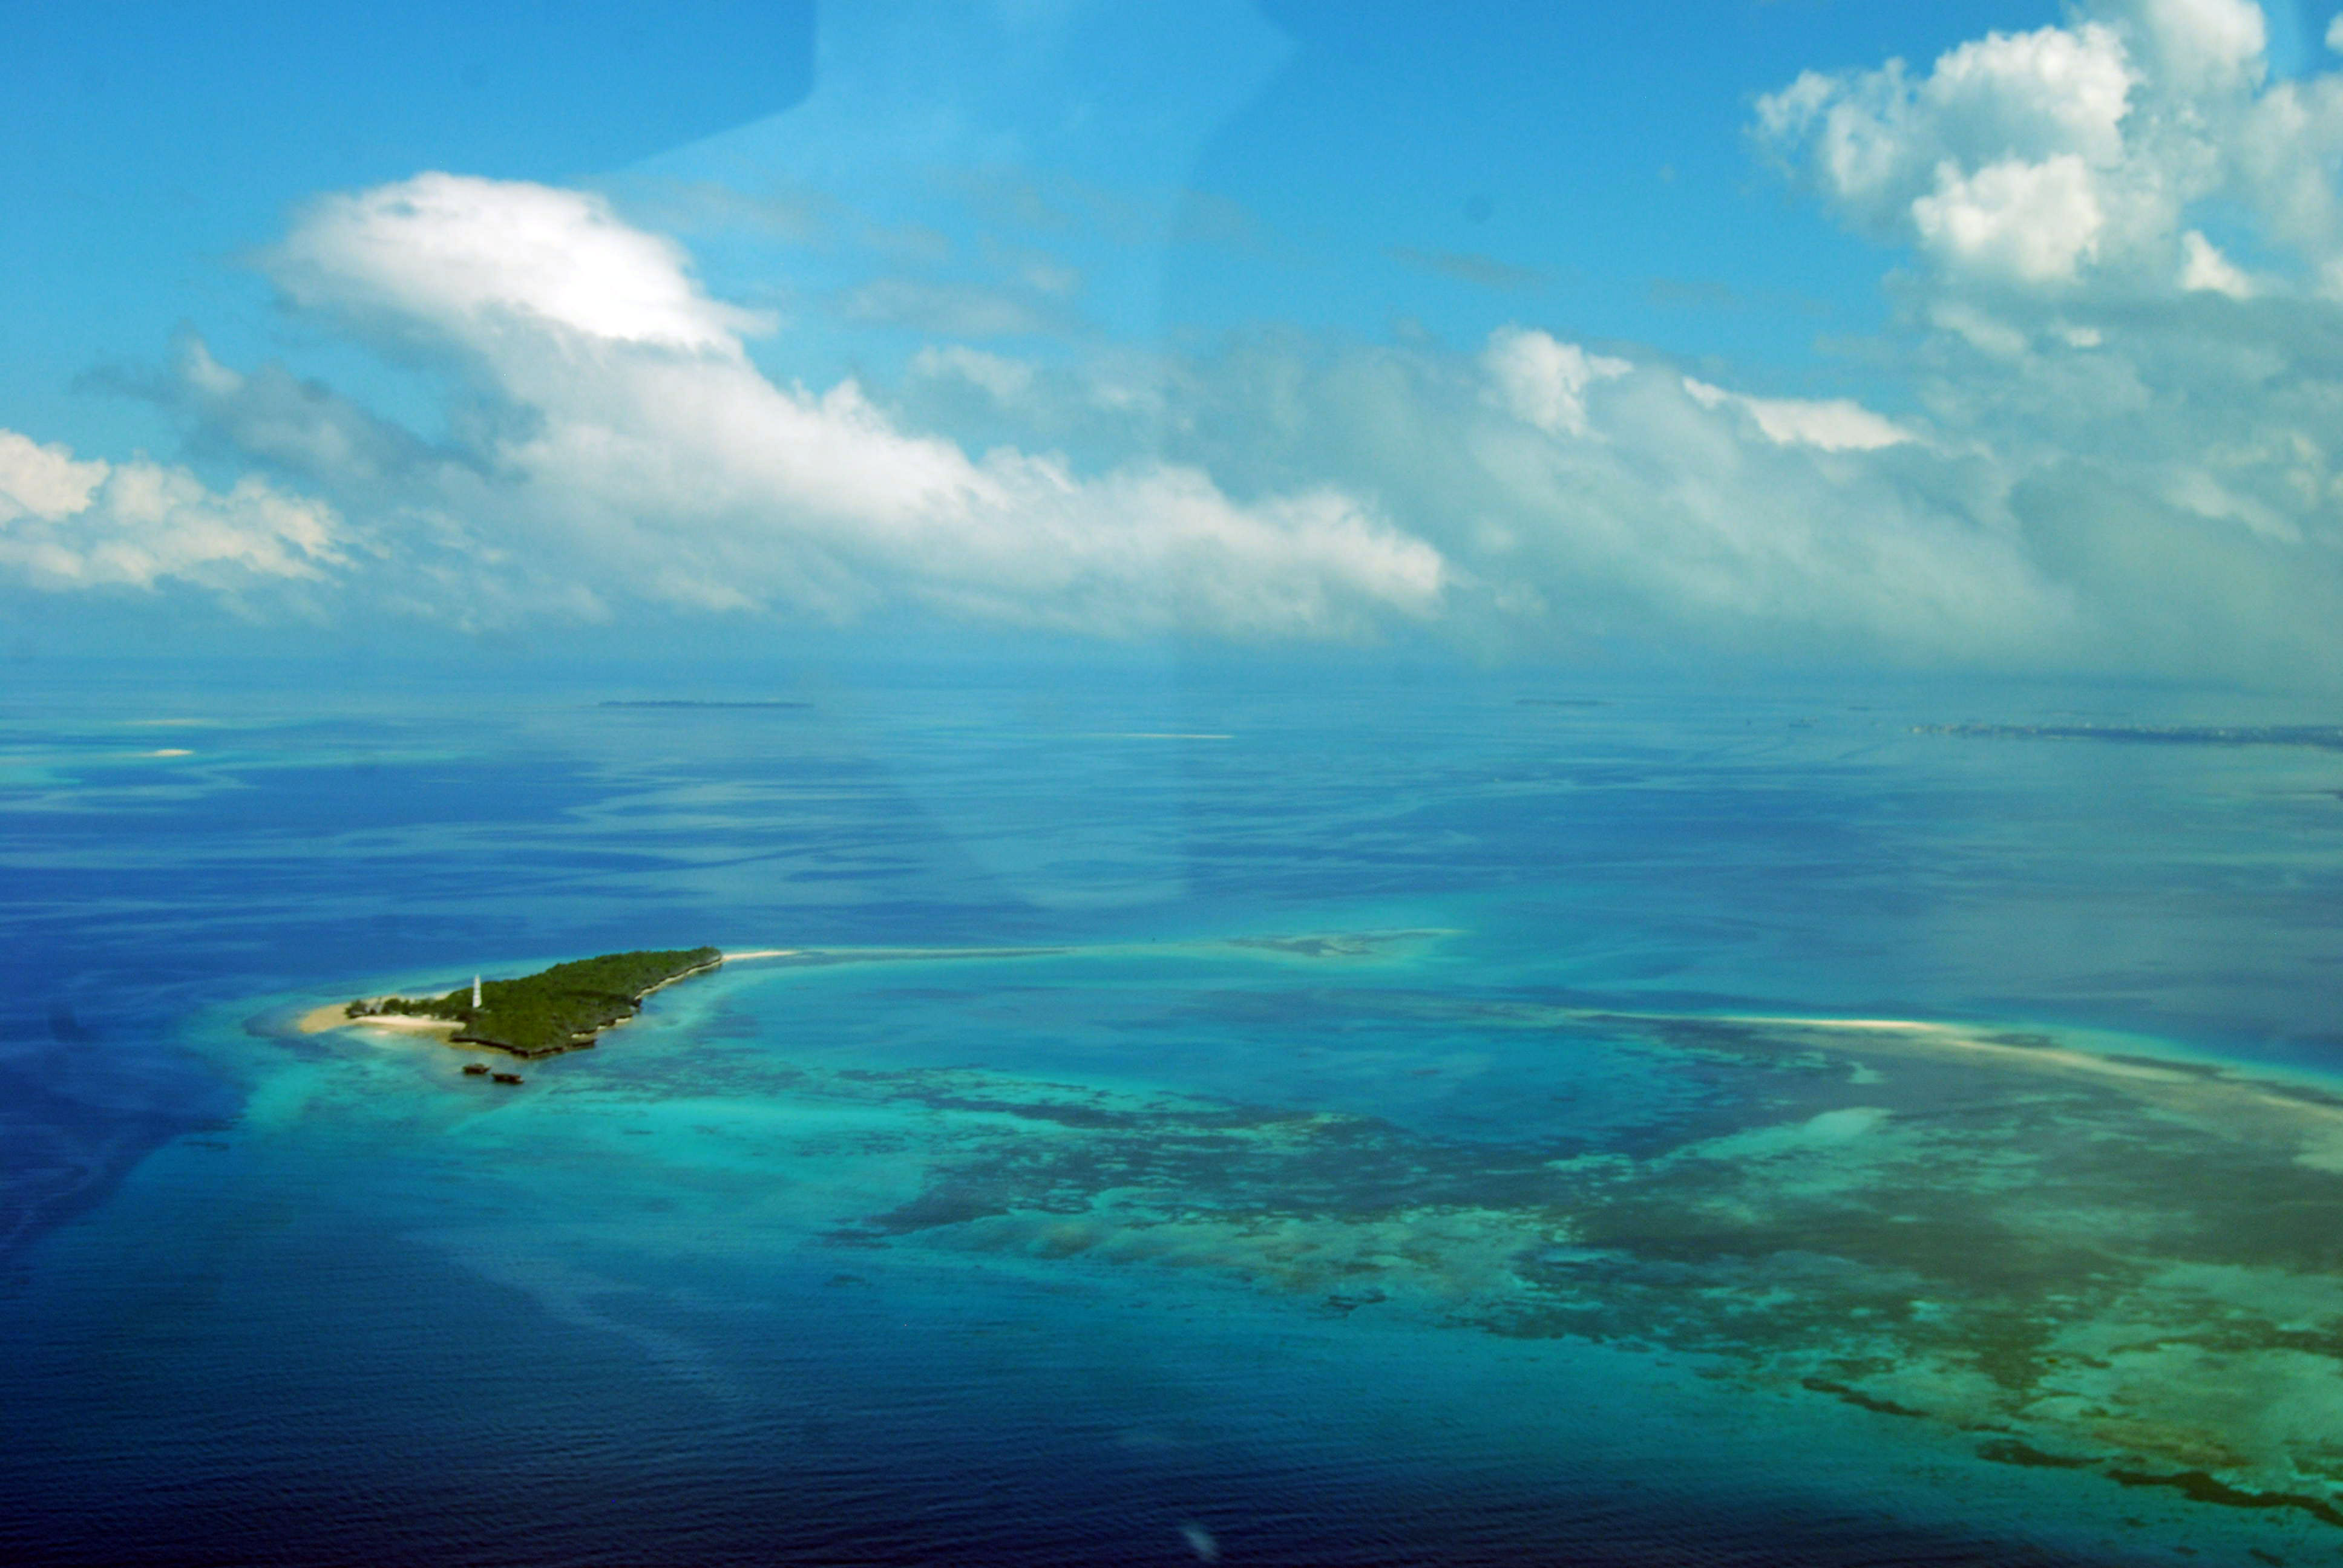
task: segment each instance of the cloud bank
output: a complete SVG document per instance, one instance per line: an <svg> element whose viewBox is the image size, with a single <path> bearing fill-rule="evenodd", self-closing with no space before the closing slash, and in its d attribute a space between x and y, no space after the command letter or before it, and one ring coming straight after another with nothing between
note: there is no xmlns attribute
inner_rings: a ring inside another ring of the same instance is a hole
<svg viewBox="0 0 2343 1568"><path fill-rule="evenodd" d="M274 581L321 579L329 569L348 565L346 530L332 508L290 494L250 475L226 492L214 490L190 471L142 459L122 464L77 459L65 448L0 428L0 568L45 591L103 587L148 589L176 580L236 594Z"/></svg>
<svg viewBox="0 0 2343 1568"><path fill-rule="evenodd" d="M1835 219L1906 256L1887 278L1896 324L1862 352L1890 399L1789 396L1526 317L1455 347L1253 331L1187 353L1060 337L930 300L830 298L840 319L920 320L928 338L895 382L793 383L783 322L710 295L682 248L590 193L437 174L317 201L265 259L293 311L439 380L446 428L421 434L274 364L233 368L190 338L162 396L188 419L195 451L267 469L222 493L154 464L90 465L22 439L0 449L0 568L55 587L338 578L371 601L465 625L607 616L645 603L688 614L840 622L906 606L953 621L1128 638L1356 638L1421 626L1483 653L1542 656L1605 645L1662 655L2327 681L2343 666L2343 71L2273 80L2260 12L2242 0L2124 0L2028 32L1987 34L1926 64L1804 75L1757 102L1751 134ZM1045 250L1016 250L1035 278L1078 289Z"/></svg>
<svg viewBox="0 0 2343 1568"><path fill-rule="evenodd" d="M1936 429L1991 458L2037 571L2069 588L2093 634L2072 656L2085 662L2196 675L2332 681L2343 644L2343 471L2337 467L2336 413L2343 393L2343 219L2335 175L2343 163L2343 72L2274 80L2266 57L2267 17L2248 0L2108 0L2055 25L1963 43L1921 72L1892 60L1873 70L1807 74L1758 103L1754 135L1839 217L1862 234L1909 247L1915 268L1892 280L1906 335L1894 346Z"/></svg>
<svg viewBox="0 0 2343 1568"><path fill-rule="evenodd" d="M809 615L843 621L903 598L954 618L1114 636L1357 637L1407 621L1439 621L1483 648L1549 648L1605 639L1878 647L1903 659L2036 647L2068 618L2063 595L2032 570L1995 486L1853 401L1750 397L1519 324L1499 328L1471 356L1350 350L1322 361L1274 347L1145 371L1135 397L1096 364L1064 374L966 344L934 347L914 359L913 381L959 387L1008 426L1091 451L1159 448L1165 457L1082 470L1054 452L1001 445L972 457L914 393L884 407L852 380L819 393L769 379L749 351L770 323L706 297L681 252L582 192L437 175L317 204L269 260L294 307L404 353L444 363L468 390L471 428L440 450L281 376L240 376L189 346L178 392L213 436L283 464L352 508L401 518L432 599L487 618L531 603L592 617L635 598L704 611ZM1069 397L1125 421L1107 437L1064 427ZM1863 459L1907 444L1913 460L1882 468Z"/></svg>
<svg viewBox="0 0 2343 1568"><path fill-rule="evenodd" d="M307 460L310 482L330 488L371 486L375 503L434 519L450 558L432 568L448 591L465 584L471 614L494 614L533 594L590 614L633 597L712 610L774 610L840 619L906 598L954 615L1118 637L1189 630L1238 637L1358 636L1386 617L1423 618L1440 608L1446 568L1436 549L1393 528L1338 487L1322 482L1240 502L1195 468L1153 461L1081 475L1061 457L1001 447L975 457L950 440L908 431L850 380L820 393L775 384L752 364L745 340L771 323L707 297L674 245L623 223L601 198L575 191L436 174L316 205L269 260L272 273L296 307L456 367L482 412L456 458L357 471L325 449L417 446L330 434L327 425L359 423L316 399L307 434L277 424L277 458ZM250 426L262 388L216 370L195 391L213 428Z"/></svg>
<svg viewBox="0 0 2343 1568"><path fill-rule="evenodd" d="M2009 365L1941 379L1934 417L1892 419L1849 399L1757 396L1523 322L1501 327L1469 353L1255 338L1212 358L1040 362L961 343L931 346L885 402L851 379L819 392L770 378L749 352L770 321L708 297L680 250L586 193L436 175L315 205L268 260L294 307L409 359L439 366L457 389L447 437L430 442L277 368L239 373L186 345L174 393L207 442L264 459L367 524L397 559L364 574L377 600L480 625L547 615L604 618L631 604L845 622L905 602L953 619L1119 637L1356 638L1414 622L1501 656L1623 645L1640 651L1999 667L2122 661L2146 622L2142 572L2095 524L2128 508L2159 548L2209 523L2232 548L2197 584L2262 582L2299 600L2284 562L2237 556L2294 548L2302 532L2249 490L2197 467L2129 477L2115 506L2086 499L2040 409L2019 408ZM2298 658L2291 608L2222 654L2268 665ZM984 426L1023 432L1020 444L973 448L932 432ZM1059 451L1157 455L1077 465ZM2213 604L2194 649L2235 618Z"/></svg>

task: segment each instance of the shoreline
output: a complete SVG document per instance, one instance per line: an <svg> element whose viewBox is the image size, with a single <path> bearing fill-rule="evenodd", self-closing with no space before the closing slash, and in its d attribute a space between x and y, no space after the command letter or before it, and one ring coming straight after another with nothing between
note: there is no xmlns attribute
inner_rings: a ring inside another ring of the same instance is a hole
<svg viewBox="0 0 2343 1568"><path fill-rule="evenodd" d="M452 1020L407 1015L368 1015L353 1018L347 1014L346 1001L321 1005L304 1011L295 1022L297 1033L307 1036L347 1029L370 1029L392 1034L417 1034L438 1037L447 1041L460 1026Z"/></svg>
<svg viewBox="0 0 2343 1568"><path fill-rule="evenodd" d="M648 997L675 983L722 969L728 956L715 949L701 949L717 956L670 974L633 994L623 1016L607 1018L586 1034L573 1034L567 1041L541 1049L527 1049L523 1045L467 1032L478 1020L475 1017L462 1020L400 1012L351 1012L349 1002L322 1003L300 1012L292 1023L293 1031L304 1037L347 1030L377 1030L377 1038L422 1035L456 1048L498 1052L527 1061L594 1047L602 1034L637 1020ZM747 957L792 956L797 950L774 949L755 951ZM391 995L357 998L357 1004L391 1000Z"/></svg>

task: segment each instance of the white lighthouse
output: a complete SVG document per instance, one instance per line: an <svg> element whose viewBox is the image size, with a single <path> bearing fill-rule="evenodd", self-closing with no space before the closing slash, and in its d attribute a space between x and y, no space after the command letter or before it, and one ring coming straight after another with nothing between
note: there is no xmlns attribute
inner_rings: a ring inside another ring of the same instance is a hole
<svg viewBox="0 0 2343 1568"><path fill-rule="evenodd" d="M472 985L471 1006L477 1010L482 1007L481 980L477 973Z"/></svg>

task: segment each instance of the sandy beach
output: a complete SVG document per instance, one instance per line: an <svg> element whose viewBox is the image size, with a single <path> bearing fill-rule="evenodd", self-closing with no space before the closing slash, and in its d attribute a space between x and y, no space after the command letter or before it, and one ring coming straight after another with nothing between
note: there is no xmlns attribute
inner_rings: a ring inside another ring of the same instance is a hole
<svg viewBox="0 0 2343 1568"><path fill-rule="evenodd" d="M450 1038L458 1026L450 1020L403 1015L374 1015L354 1018L347 1015L347 1003L339 1002L318 1006L302 1014L296 1026L300 1033L307 1035L343 1029L365 1029L396 1033L424 1034L445 1040Z"/></svg>

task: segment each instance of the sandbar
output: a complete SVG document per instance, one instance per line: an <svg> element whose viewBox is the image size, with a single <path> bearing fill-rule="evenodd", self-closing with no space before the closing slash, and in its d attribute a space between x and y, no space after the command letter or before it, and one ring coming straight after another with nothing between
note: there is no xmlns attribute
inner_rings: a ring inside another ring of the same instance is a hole
<svg viewBox="0 0 2343 1568"><path fill-rule="evenodd" d="M2298 1163L2343 1173L2343 1095L2316 1086L2237 1073L2226 1065L2092 1050L2056 1043L2048 1036L1908 1020L1743 1016L1718 1021L1787 1030L1869 1037L1875 1043L1992 1060L1996 1065L2033 1073L2094 1080L2235 1141L2286 1140L2296 1145Z"/></svg>

